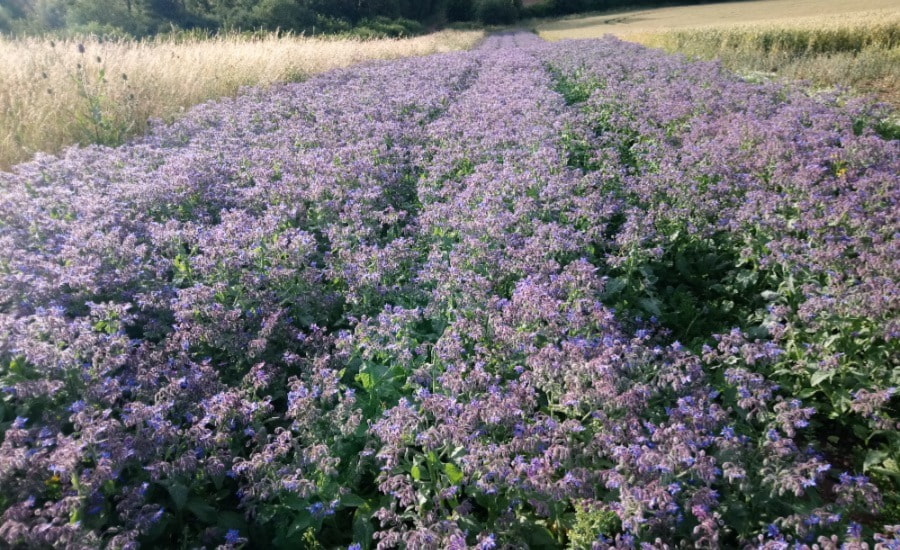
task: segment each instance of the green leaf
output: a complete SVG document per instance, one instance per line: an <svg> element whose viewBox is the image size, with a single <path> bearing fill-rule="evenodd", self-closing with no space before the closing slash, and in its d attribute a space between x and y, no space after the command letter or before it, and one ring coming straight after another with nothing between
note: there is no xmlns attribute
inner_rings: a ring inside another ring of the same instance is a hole
<svg viewBox="0 0 900 550"><path fill-rule="evenodd" d="M360 373L355 376L357 382L367 391L371 391L374 387L374 380L371 374L367 373Z"/></svg>
<svg viewBox="0 0 900 550"><path fill-rule="evenodd" d="M676 253L675 262L675 266L677 271L682 275L687 276L691 276L691 266L689 262L682 252Z"/></svg>
<svg viewBox="0 0 900 550"><path fill-rule="evenodd" d="M458 459L466 454L466 448L462 446L455 446L449 455L451 459Z"/></svg>
<svg viewBox="0 0 900 550"><path fill-rule="evenodd" d="M661 315L660 305L660 301L655 298L641 298L639 302L643 310L654 315L659 316Z"/></svg>
<svg viewBox="0 0 900 550"><path fill-rule="evenodd" d="M159 520L151 526L144 536L145 536L147 541L155 541L168 532L172 517L169 513L165 513Z"/></svg>
<svg viewBox="0 0 900 550"><path fill-rule="evenodd" d="M900 470L898 470L897 466L898 465L889 459L885 461L885 467L872 467L871 472L881 474L893 478L895 482L900 482Z"/></svg>
<svg viewBox="0 0 900 550"><path fill-rule="evenodd" d="M735 279L741 289L746 289L750 287L755 284L758 278L757 272L750 270L740 270L737 274Z"/></svg>
<svg viewBox="0 0 900 550"><path fill-rule="evenodd" d="M463 473L458 467L451 463L445 463L444 466L444 472L448 477L451 483L458 484L463 478Z"/></svg>
<svg viewBox="0 0 900 550"><path fill-rule="evenodd" d="M625 279L621 278L609 278L605 283L603 290L603 295L608 297L619 293L627 287L627 283Z"/></svg>
<svg viewBox="0 0 900 550"><path fill-rule="evenodd" d="M246 532L247 528L247 524L243 515L239 513L230 511L218 511L217 516L218 520L217 524L224 529L235 529Z"/></svg>
<svg viewBox="0 0 900 550"><path fill-rule="evenodd" d="M868 471L871 467L881 465L889 455L888 451L878 450L870 450L867 454L864 461L863 470L864 472Z"/></svg>
<svg viewBox="0 0 900 550"><path fill-rule="evenodd" d="M524 534L525 536L525 540L530 548L555 548L559 546L558 542L550 531L546 527L535 524L527 525L527 530Z"/></svg>
<svg viewBox="0 0 900 550"><path fill-rule="evenodd" d="M370 520L369 515L357 511L354 517L353 524L353 537L355 541L361 544L362 548L369 548L369 542L373 540L374 528Z"/></svg>
<svg viewBox="0 0 900 550"><path fill-rule="evenodd" d="M292 510L299 511L305 511L309 505L309 500L307 499L301 498L295 494L291 493L293 494L288 494L283 497L282 502L284 505Z"/></svg>
<svg viewBox="0 0 900 550"><path fill-rule="evenodd" d="M862 440L867 440L870 431L867 426L862 425L858 424L854 424L852 427L852 431L856 437Z"/></svg>
<svg viewBox="0 0 900 550"><path fill-rule="evenodd" d="M176 509L180 511L183 509L187 501L189 492L188 488L184 485L176 482L167 486L167 489Z"/></svg>
<svg viewBox="0 0 900 550"><path fill-rule="evenodd" d="M27 363L24 356L19 355L14 357L9 364L9 372L16 374L22 374L26 371L26 367Z"/></svg>
<svg viewBox="0 0 900 550"><path fill-rule="evenodd" d="M304 530L312 525L312 521L313 519L311 513L305 512L307 513L301 513L297 519L291 524L286 533L288 537L290 537Z"/></svg>
<svg viewBox="0 0 900 550"><path fill-rule="evenodd" d="M80 493L82 489L78 475L78 474L73 472L70 477L70 479L72 486L76 491Z"/></svg>
<svg viewBox="0 0 900 550"><path fill-rule="evenodd" d="M361 497L352 493L348 493L340 497L340 503L345 506L350 507L355 507L357 508L365 505L366 501Z"/></svg>
<svg viewBox="0 0 900 550"><path fill-rule="evenodd" d="M819 390L812 388L805 388L796 394L798 398L802 399L806 399L816 394Z"/></svg>
<svg viewBox="0 0 900 550"><path fill-rule="evenodd" d="M645 265L638 268L638 270L645 278L648 283L652 285L658 280L658 277L656 276L652 267Z"/></svg>
<svg viewBox="0 0 900 550"><path fill-rule="evenodd" d="M421 478L421 471L418 465L413 465L410 471L410 472L412 476L415 481L419 481Z"/></svg>
<svg viewBox="0 0 900 550"><path fill-rule="evenodd" d="M831 379L834 375L836 371L826 371L820 370L813 373L810 379L810 385L814 387L817 386L823 382Z"/></svg>
<svg viewBox="0 0 900 550"><path fill-rule="evenodd" d="M186 503L185 508L202 521L206 523L215 523L218 516L217 509L204 501L199 499L191 499Z"/></svg>

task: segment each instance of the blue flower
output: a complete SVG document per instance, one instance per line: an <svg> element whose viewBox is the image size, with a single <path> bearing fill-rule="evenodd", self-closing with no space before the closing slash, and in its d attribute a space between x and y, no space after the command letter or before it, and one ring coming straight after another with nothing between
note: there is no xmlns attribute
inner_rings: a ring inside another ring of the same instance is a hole
<svg viewBox="0 0 900 550"><path fill-rule="evenodd" d="M234 529L229 529L225 536L225 542L229 544L237 544L240 540L240 534L238 530Z"/></svg>
<svg viewBox="0 0 900 550"><path fill-rule="evenodd" d="M323 514L324 506L321 502L316 502L306 508L313 516L317 517Z"/></svg>

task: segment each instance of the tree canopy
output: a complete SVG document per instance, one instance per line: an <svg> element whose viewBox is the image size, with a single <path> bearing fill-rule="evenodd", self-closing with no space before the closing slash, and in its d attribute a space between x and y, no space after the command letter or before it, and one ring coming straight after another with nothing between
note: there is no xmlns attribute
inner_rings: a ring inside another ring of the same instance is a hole
<svg viewBox="0 0 900 550"><path fill-rule="evenodd" d="M470 21L492 24L510 24L522 17L558 15L635 4L634 0L546 0L523 7L522 0L4 0L0 6L0 32L19 34L61 33L65 34L86 33L143 36L180 29L231 30L278 30L309 34L353 32L374 36L397 36L413 34L448 23ZM640 5L660 3L664 0L641 0Z"/></svg>

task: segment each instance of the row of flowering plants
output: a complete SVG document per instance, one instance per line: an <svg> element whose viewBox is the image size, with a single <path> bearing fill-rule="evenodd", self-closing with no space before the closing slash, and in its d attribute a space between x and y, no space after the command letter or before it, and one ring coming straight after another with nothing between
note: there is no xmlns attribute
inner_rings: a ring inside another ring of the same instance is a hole
<svg viewBox="0 0 900 550"><path fill-rule="evenodd" d="M493 36L477 51L366 65L197 107L181 119L121 148L90 147L38 158L0 177L0 546L19 548L493 548L856 547L900 545L898 366L898 142L884 138L883 108L836 94L811 96L797 86L747 84L713 64L696 64L611 39L547 44L528 34Z"/></svg>

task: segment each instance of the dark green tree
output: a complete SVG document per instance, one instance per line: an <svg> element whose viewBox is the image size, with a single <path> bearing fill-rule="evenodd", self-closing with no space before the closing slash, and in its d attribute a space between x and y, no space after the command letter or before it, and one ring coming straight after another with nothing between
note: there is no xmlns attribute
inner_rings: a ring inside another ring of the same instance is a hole
<svg viewBox="0 0 900 550"><path fill-rule="evenodd" d="M295 31L299 32L312 28L316 23L316 13L306 6L294 0L262 0L253 9L252 13L255 26L271 30L278 29Z"/></svg>
<svg viewBox="0 0 900 550"><path fill-rule="evenodd" d="M519 17L520 3L515 0L480 0L477 6L477 18L483 23L491 25L497 25L510 24L516 21Z"/></svg>
<svg viewBox="0 0 900 550"><path fill-rule="evenodd" d="M448 20L452 22L459 21L470 21L475 19L475 4L473 0L448 0L446 13Z"/></svg>

